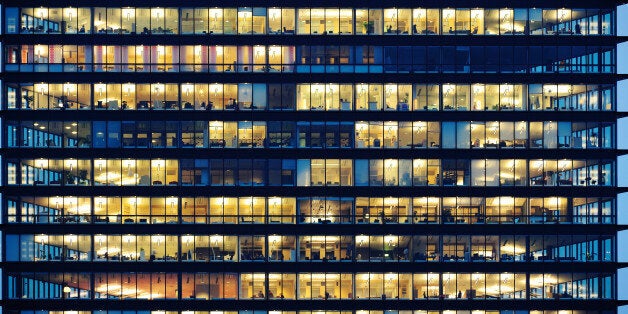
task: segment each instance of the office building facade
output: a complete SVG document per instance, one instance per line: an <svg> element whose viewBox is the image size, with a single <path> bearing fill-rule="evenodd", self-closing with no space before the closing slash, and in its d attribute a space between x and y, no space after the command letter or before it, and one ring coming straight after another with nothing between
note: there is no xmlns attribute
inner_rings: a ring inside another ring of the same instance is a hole
<svg viewBox="0 0 628 314"><path fill-rule="evenodd" d="M617 1L542 1L358 2L265 2L255 1L123 2L6 0L2 8L1 138L2 310L12 314L309 314L313 312L336 314L600 314L617 313L618 155Z"/></svg>

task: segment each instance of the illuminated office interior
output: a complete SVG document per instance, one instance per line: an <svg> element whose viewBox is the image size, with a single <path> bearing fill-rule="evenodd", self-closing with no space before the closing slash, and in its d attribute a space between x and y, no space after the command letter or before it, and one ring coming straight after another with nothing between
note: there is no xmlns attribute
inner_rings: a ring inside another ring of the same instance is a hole
<svg viewBox="0 0 628 314"><path fill-rule="evenodd" d="M459 1L455 3L394 1L382 3L312 1L305 3L268 1L202 2L145 1L113 2L6 0L0 9L0 209L1 267L0 312L20 314L618 314L621 216L621 135L622 102L621 69L621 18L618 1Z"/></svg>

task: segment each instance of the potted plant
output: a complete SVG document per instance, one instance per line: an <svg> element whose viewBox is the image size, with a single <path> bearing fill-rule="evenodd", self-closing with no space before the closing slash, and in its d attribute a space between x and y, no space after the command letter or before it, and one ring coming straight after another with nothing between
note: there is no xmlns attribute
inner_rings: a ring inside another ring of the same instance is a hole
<svg viewBox="0 0 628 314"><path fill-rule="evenodd" d="M397 110L401 110L403 111L408 110L409 93L405 93L398 103Z"/></svg>
<svg viewBox="0 0 628 314"><path fill-rule="evenodd" d="M442 222L454 222L454 220L451 209L447 208L444 208L441 215L442 217Z"/></svg>
<svg viewBox="0 0 628 314"><path fill-rule="evenodd" d="M77 147L90 147L91 143L90 135L89 134L84 137L81 137L77 138Z"/></svg>
<svg viewBox="0 0 628 314"><path fill-rule="evenodd" d="M32 104L34 100L34 97L30 95L25 95L24 97L23 95L24 102L26 106L23 108L30 109Z"/></svg>
<svg viewBox="0 0 628 314"><path fill-rule="evenodd" d="M372 21L364 21L363 24L363 34L368 34L373 33L374 27L374 22Z"/></svg>
<svg viewBox="0 0 628 314"><path fill-rule="evenodd" d="M64 176L65 180L64 180L66 185L74 185L76 182L76 176L72 173L69 171L64 171Z"/></svg>
<svg viewBox="0 0 628 314"><path fill-rule="evenodd" d="M88 170L79 170L78 174L79 180L79 184L84 185L88 184L87 183Z"/></svg>

